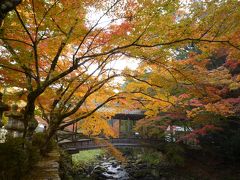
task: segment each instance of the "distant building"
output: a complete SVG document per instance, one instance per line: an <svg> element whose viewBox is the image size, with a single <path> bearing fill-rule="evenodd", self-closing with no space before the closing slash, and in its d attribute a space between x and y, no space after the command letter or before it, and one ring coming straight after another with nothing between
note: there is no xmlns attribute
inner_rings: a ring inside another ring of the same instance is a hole
<svg viewBox="0 0 240 180"><path fill-rule="evenodd" d="M125 112L119 113L112 117L112 118L109 122L110 125L112 126L116 133L118 137L131 137L135 136L137 132L133 131L135 130L133 129L137 121L143 118L144 118L144 112L140 110L134 110L130 111L126 110Z"/></svg>

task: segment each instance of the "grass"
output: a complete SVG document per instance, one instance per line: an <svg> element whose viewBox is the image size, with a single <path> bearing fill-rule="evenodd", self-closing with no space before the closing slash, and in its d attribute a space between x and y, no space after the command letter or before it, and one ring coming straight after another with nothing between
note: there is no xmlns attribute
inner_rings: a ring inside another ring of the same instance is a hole
<svg viewBox="0 0 240 180"><path fill-rule="evenodd" d="M101 156L105 154L105 150L101 149L94 149L92 150L87 150L78 152L80 153L74 154L73 153L72 158L73 164L74 166L83 165L85 164L86 165L94 162L97 158L97 157Z"/></svg>

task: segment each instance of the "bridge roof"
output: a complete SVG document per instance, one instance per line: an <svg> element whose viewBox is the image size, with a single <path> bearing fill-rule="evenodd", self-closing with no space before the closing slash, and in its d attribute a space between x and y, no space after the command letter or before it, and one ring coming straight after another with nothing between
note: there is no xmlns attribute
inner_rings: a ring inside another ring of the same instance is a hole
<svg viewBox="0 0 240 180"><path fill-rule="evenodd" d="M121 113L117 114L111 118L113 119L128 120L137 120L142 119L146 116L143 114L128 114Z"/></svg>

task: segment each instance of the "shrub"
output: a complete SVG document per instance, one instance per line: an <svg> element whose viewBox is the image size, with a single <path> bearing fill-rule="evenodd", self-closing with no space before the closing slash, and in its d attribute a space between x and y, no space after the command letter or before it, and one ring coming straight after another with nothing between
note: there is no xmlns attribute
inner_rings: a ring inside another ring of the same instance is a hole
<svg viewBox="0 0 240 180"><path fill-rule="evenodd" d="M9 137L5 143L0 144L0 179L19 179L30 170L33 165L34 164L39 160L40 156L36 148L31 145L23 140L22 138L11 138Z"/></svg>
<svg viewBox="0 0 240 180"><path fill-rule="evenodd" d="M164 159L164 157L162 153L157 151L153 151L151 152L147 152L143 154L141 160L142 158L142 161L146 162L151 165L157 165L163 161Z"/></svg>
<svg viewBox="0 0 240 180"><path fill-rule="evenodd" d="M167 161L171 164L169 165L178 166L183 166L184 164L184 150L182 146L178 144L174 143L169 143L171 144L167 144L165 148L165 154Z"/></svg>
<svg viewBox="0 0 240 180"><path fill-rule="evenodd" d="M72 161L72 159L71 155L70 155L62 150L60 150L60 155L61 153L60 160L60 168L59 172L61 179L68 180L69 180L73 179L72 176L74 173Z"/></svg>
<svg viewBox="0 0 240 180"><path fill-rule="evenodd" d="M207 134L207 135L200 137L200 144L207 153L210 153L216 156L223 158L225 162L234 163L239 163L240 159L240 150L239 152L240 146L240 124L239 122L240 118L238 117L227 117L226 121L221 122L223 123L218 126L223 130L219 131L215 131Z"/></svg>

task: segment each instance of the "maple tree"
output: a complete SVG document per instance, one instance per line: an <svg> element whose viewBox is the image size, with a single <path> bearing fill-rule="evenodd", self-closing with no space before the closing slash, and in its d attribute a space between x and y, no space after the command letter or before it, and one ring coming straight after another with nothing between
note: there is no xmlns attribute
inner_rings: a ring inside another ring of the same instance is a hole
<svg viewBox="0 0 240 180"><path fill-rule="evenodd" d="M228 54L224 54L224 61L212 69L211 64L215 61L213 57L220 61L223 56L222 54L217 54L214 52L212 57L200 59L201 54L189 54L192 52L188 52L189 56L184 59L171 61L166 64L160 63L156 61L153 64L146 61L134 72L127 76L132 78L127 85L125 90L133 94L135 98L139 99L141 108L145 110L146 119L140 120L137 125L136 130L148 136L154 136L160 133L160 136L164 134L169 126L175 125L179 125L188 129L193 126L195 130L191 134L197 136L200 134L206 134L206 129L213 130L218 130L220 129L213 126L219 124L219 116L238 116L239 112L239 82L238 78L237 65L233 65L235 70L231 69L229 63L231 56ZM185 137L188 137L186 138L190 139L190 135ZM162 115L160 114L166 112Z"/></svg>
<svg viewBox="0 0 240 180"><path fill-rule="evenodd" d="M168 127L174 124L182 126L186 128L194 127L193 135L206 134L207 131L220 130L214 126L218 123L219 115L227 117L230 116L237 116L239 112L239 53L238 42L239 24L235 22L238 16L237 11L239 7L239 2L230 1L224 2L208 1L210 2L198 2L190 3L188 9L178 13L173 19L179 26L177 31L172 25L170 30L163 33L167 33L171 32L173 36L168 36L169 41L168 46L162 46L159 39L163 37L162 32L158 32L157 23L154 23L148 26L155 27L156 32L152 31L156 36L149 36L150 42L146 45L140 45L142 52L134 51L131 55L138 57L141 61L140 67L134 72L126 72L126 76L128 82L125 90L134 95L135 99L139 99L139 105L145 112L146 118L138 122L137 129L147 136L154 136L165 133ZM161 112L172 112L166 117L161 115ZM185 25L187 26L181 35L181 27ZM149 48L148 51L142 47ZM168 25L172 22L167 21ZM186 25L190 22L191 26ZM178 40L172 40L177 37Z"/></svg>
<svg viewBox="0 0 240 180"><path fill-rule="evenodd" d="M91 64L97 64L102 76L106 75L108 78L99 83L94 86L90 86L90 90L85 92L85 96L78 102L76 107L71 109L70 112L63 114L58 113L59 118L59 122L68 116L76 112L84 102L86 98L98 89L102 87L107 80L115 76L105 69L104 69L108 60L122 53L120 50L133 46L138 39L134 37L134 40L123 39L122 35L126 34L131 28L131 24L127 21L129 17L124 14L125 12L116 11L115 8L122 8L131 7L127 2L122 7L120 1L109 3L105 8L98 2L90 1L85 3L76 1L72 2L62 1L54 1L48 2L40 1L25 1L16 9L14 13L9 14L4 25L1 33L1 37L4 56L1 62L3 81L8 83L13 87L21 88L21 97L26 101L25 114L25 127L28 128L28 122L33 121L36 99L46 91L50 92L59 90L58 85L64 82L69 82L76 78L82 79L77 88L84 84L88 78L86 71ZM105 12L92 24L86 18L90 6ZM105 27L98 27L102 19L109 14L110 17L113 8L116 12L113 13L115 19L111 20ZM123 19L119 26L114 22L120 19ZM15 73L8 74L5 70L13 71ZM70 86L66 83L65 89L68 90ZM52 102L54 102L56 107L58 100ZM73 93L69 93L70 99Z"/></svg>
<svg viewBox="0 0 240 180"><path fill-rule="evenodd" d="M114 24L117 19L124 19L123 13L115 16L116 20L112 20L103 27L99 25L104 16L111 15L111 11L115 8L120 8L121 3L119 1L107 3L104 7L100 5L101 2L88 1L84 2L76 1L72 2L64 1L54 1L48 2L40 1L25 1L16 9L14 13L9 14L1 32L2 48L4 55L1 60L1 70L2 80L5 84L5 86L18 87L20 92L18 97L26 102L24 117L25 117L25 127L27 130L30 121L34 121L34 114L36 101L39 97L39 106L42 110L47 109L49 122L49 138L55 133L59 126L65 118L75 113L81 114L79 108L85 105L90 109L82 110L82 116L70 122L66 122L65 126L78 121L91 114L111 100L113 100L116 95L111 92L111 87L107 85L105 93L108 91L109 96L95 99L91 106L88 105L94 98L87 103L87 99L97 91L102 88L112 79L117 76L114 70L106 66L113 58L120 54L119 50L126 47L114 47L115 41L120 40L120 35L113 38L109 31L118 31L125 22L121 23L119 26ZM99 9L104 12L98 16L96 22L91 22L86 18L89 8ZM97 66L93 72L89 69L92 66ZM45 97L45 105L40 105ZM122 28L122 33L128 30ZM7 73L8 70L14 73Z"/></svg>

